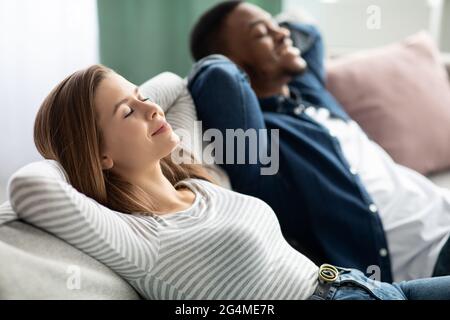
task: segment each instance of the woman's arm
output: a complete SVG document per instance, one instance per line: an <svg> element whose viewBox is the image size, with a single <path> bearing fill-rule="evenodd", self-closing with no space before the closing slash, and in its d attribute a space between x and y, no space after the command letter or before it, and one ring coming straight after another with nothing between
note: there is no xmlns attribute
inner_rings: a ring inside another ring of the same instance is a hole
<svg viewBox="0 0 450 320"><path fill-rule="evenodd" d="M7 223L15 220L18 219L17 215L14 211L9 202L6 202L0 205L0 225L5 224Z"/></svg>
<svg viewBox="0 0 450 320"><path fill-rule="evenodd" d="M156 232L152 233L151 226L146 227L144 235L142 232L143 228L133 221L133 217L113 211L103 206L79 192L69 184L61 166L56 161L50 160L32 163L22 168L11 177L8 186L8 191L12 207L20 219L45 230L62 239L103 263L124 277L133 278L147 272L153 265L157 255L158 247Z"/></svg>

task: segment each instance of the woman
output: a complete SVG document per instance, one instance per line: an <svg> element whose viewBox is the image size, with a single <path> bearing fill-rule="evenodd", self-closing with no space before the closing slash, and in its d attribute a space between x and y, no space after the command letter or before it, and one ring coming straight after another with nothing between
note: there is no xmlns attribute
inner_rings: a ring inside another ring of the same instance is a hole
<svg viewBox="0 0 450 320"><path fill-rule="evenodd" d="M80 192L113 210L104 215L94 214L94 209L89 206L77 211L61 210L60 200L72 203L83 201L82 195L66 198L63 185L51 179L11 179L10 195L13 206L26 196L37 198L37 206L30 200L26 206L15 208L21 218L59 236L107 265L123 277L144 297L150 299L450 299L450 277L419 280L392 285L371 280L358 271L325 265L320 268L288 244L283 237L276 216L270 207L261 200L225 189L212 183L200 165L174 164L170 156L180 141L166 121L161 108L141 95L135 86L113 71L99 64L70 75L54 89L44 101L37 115L34 136L37 148L44 158L57 161L65 170L71 185ZM42 201L49 204L44 213L39 213L38 207ZM35 183L33 193L29 195L23 192L26 183L28 188ZM54 198L45 198L51 190Z"/></svg>

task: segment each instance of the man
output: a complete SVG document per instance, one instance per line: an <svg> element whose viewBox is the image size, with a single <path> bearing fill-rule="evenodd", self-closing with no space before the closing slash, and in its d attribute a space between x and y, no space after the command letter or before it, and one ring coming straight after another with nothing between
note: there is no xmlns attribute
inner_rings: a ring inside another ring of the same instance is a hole
<svg viewBox="0 0 450 320"><path fill-rule="evenodd" d="M450 233L450 191L439 188L419 174L397 164L376 144L370 140L326 89L324 83L323 46L320 34L313 26L298 24L278 25L268 13L256 6L240 1L229 1L216 5L200 18L191 34L191 53L197 62L189 78L189 88L204 128L215 128L224 133L228 129L279 129L279 172L274 175L260 175L260 164L223 164L234 190L261 198L271 206L277 214L284 234L294 246L318 264L326 262L356 268L371 274L381 272L381 280L390 282L450 273L450 247L448 240ZM262 148L270 149L272 144L268 141Z"/></svg>

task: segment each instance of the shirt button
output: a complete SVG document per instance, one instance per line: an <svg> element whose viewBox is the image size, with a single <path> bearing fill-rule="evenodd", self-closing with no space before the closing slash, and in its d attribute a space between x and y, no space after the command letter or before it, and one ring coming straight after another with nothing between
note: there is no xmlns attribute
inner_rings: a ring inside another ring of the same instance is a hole
<svg viewBox="0 0 450 320"><path fill-rule="evenodd" d="M330 114L329 110L325 108L320 108L318 111L318 116L323 119L329 118Z"/></svg>
<svg viewBox="0 0 450 320"><path fill-rule="evenodd" d="M389 254L388 253L387 249L383 248L381 249L380 249L379 253L381 257L385 257Z"/></svg>
<svg viewBox="0 0 450 320"><path fill-rule="evenodd" d="M377 206L375 204L371 204L369 207L369 209L372 213L376 213L378 210Z"/></svg>
<svg viewBox="0 0 450 320"><path fill-rule="evenodd" d="M350 171L352 175L357 175L358 173L357 169L353 167L352 168L351 166Z"/></svg>
<svg viewBox="0 0 450 320"><path fill-rule="evenodd" d="M302 113L303 109L301 106L299 106L295 108L294 109L293 111L295 115L300 115Z"/></svg>
<svg viewBox="0 0 450 320"><path fill-rule="evenodd" d="M310 107L306 108L305 112L307 115L312 116L315 114L315 108L313 107Z"/></svg>

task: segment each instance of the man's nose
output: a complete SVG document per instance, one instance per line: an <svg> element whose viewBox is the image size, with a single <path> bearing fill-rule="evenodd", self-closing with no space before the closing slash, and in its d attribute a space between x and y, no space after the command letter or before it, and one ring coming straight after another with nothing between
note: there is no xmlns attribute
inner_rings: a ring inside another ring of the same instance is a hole
<svg viewBox="0 0 450 320"><path fill-rule="evenodd" d="M276 31L275 35L277 42L281 42L285 40L286 38L290 37L290 30L286 28L282 27L279 27Z"/></svg>

